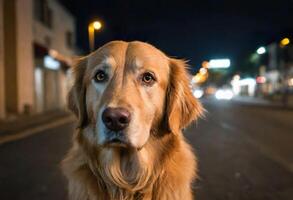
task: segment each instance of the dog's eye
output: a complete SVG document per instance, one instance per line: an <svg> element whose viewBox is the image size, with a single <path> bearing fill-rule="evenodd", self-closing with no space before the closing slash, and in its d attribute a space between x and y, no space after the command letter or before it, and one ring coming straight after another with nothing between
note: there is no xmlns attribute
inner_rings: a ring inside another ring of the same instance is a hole
<svg viewBox="0 0 293 200"><path fill-rule="evenodd" d="M152 85L155 81L156 80L154 74L150 72L144 72L146 73L142 74L142 78L141 79L143 83L148 85Z"/></svg>
<svg viewBox="0 0 293 200"><path fill-rule="evenodd" d="M106 81L108 77L106 73L104 71L100 70L98 71L97 71L94 77L94 80L97 82L102 82Z"/></svg>

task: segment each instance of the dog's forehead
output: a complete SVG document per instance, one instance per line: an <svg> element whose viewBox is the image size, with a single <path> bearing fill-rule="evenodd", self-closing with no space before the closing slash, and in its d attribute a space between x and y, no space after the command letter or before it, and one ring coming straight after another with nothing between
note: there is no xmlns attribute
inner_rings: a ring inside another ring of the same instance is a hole
<svg viewBox="0 0 293 200"><path fill-rule="evenodd" d="M166 55L156 48L149 44L141 42L130 42L128 46L126 54L126 65L129 65L133 67L137 67L139 68L145 66L151 67L152 66L167 66L168 60Z"/></svg>
<svg viewBox="0 0 293 200"><path fill-rule="evenodd" d="M119 67L124 66L134 68L139 68L145 66L151 67L152 66L168 66L168 60L166 55L156 48L149 44L141 42L131 42L115 41L106 44L98 50L89 56L89 66L95 66L102 63L106 64L113 67Z"/></svg>
<svg viewBox="0 0 293 200"><path fill-rule="evenodd" d="M115 42L110 42L106 44L100 48L96 51L91 54L90 53L89 59L88 61L90 66L95 66L102 63L110 65L114 65L116 63L123 63L125 59L124 59L128 44L126 43L128 42L118 41L113 41Z"/></svg>

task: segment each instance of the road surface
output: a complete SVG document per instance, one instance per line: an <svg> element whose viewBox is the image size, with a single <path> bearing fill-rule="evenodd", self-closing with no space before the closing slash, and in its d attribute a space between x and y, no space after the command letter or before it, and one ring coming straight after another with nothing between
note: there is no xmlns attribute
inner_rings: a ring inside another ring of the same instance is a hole
<svg viewBox="0 0 293 200"><path fill-rule="evenodd" d="M207 110L206 117L188 128L185 135L196 151L199 162L199 179L194 186L197 200L293 200L293 194L293 111L282 110L275 108L250 106L222 101L209 100L203 102ZM61 200L66 199L66 182L60 171L59 164L70 145L70 137L74 128L74 124L67 124L38 134L30 137L0 146L0 200Z"/></svg>
<svg viewBox="0 0 293 200"><path fill-rule="evenodd" d="M197 200L293 200L293 172L292 168L293 148L293 111L283 110L273 107L261 107L242 105L236 103L216 101L205 101L205 106L207 110L206 118L200 121L195 125L188 129L186 135L196 151L199 160L200 178L198 182L195 186Z"/></svg>

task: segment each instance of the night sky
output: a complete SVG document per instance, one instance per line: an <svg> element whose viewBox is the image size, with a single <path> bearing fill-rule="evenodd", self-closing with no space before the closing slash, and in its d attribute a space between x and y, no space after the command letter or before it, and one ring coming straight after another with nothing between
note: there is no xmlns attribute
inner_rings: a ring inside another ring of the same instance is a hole
<svg viewBox="0 0 293 200"><path fill-rule="evenodd" d="M200 67L200 63L204 60L208 60L212 58L230 58L236 69L248 54L254 52L258 46L269 44L271 41L278 40L283 37L292 37L293 29L293 0L240 0L227 1L217 0L192 1L176 0L163 1L161 0L153 1L123 0L119 1L103 0L59 0L76 17L77 33L77 46L86 53L88 52L88 42L87 27L88 23L94 19L102 20L104 26L102 30L96 34L96 48L109 41L120 39L129 41L134 40L139 40L148 42L156 46L171 56L188 59L191 66L195 69Z"/></svg>

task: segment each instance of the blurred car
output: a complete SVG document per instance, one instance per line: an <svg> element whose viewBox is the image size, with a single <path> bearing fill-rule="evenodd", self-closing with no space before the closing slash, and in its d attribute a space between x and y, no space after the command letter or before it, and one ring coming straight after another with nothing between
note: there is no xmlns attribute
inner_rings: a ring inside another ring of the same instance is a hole
<svg viewBox="0 0 293 200"><path fill-rule="evenodd" d="M218 89L215 94L216 99L221 100L230 100L232 99L234 95L232 90L227 88L225 89Z"/></svg>

